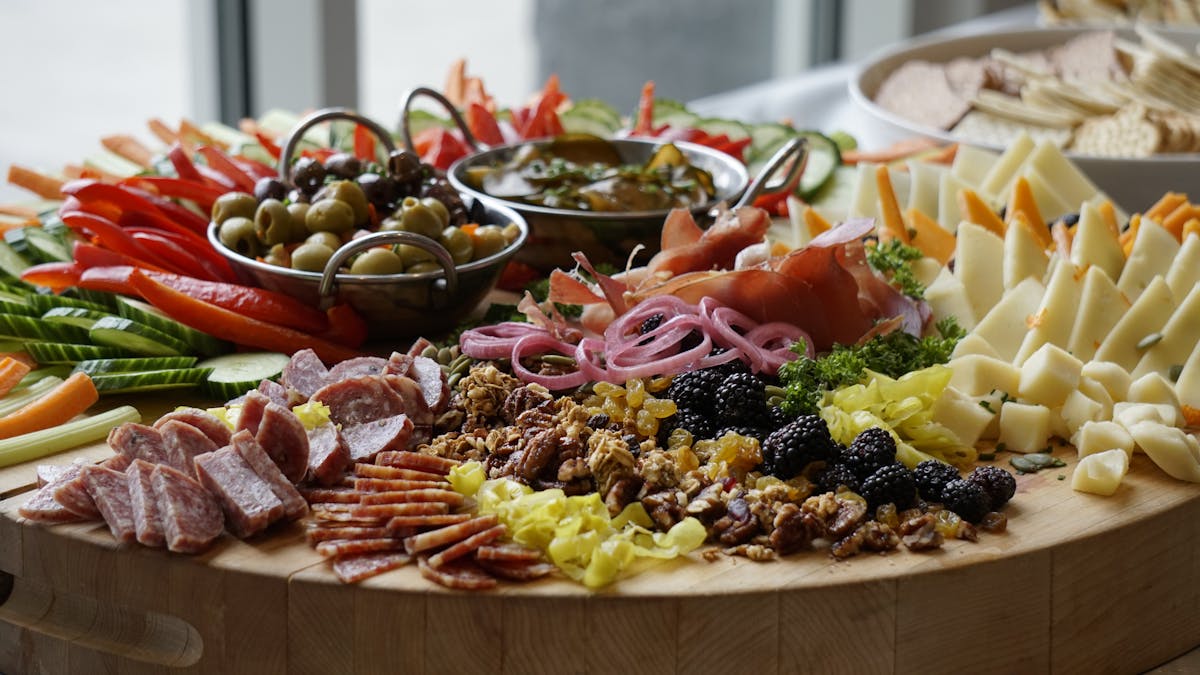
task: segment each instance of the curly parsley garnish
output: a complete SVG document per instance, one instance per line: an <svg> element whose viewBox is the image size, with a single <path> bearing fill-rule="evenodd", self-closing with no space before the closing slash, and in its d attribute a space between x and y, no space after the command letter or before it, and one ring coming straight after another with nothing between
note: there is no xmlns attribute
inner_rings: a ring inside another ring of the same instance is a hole
<svg viewBox="0 0 1200 675"><path fill-rule="evenodd" d="M866 247L867 260L871 267L888 277L893 285L905 295L918 300L924 299L925 287L916 278L912 269L911 263L922 258L923 254L919 249L904 244L898 240L892 240L885 242L879 242L875 245Z"/></svg>

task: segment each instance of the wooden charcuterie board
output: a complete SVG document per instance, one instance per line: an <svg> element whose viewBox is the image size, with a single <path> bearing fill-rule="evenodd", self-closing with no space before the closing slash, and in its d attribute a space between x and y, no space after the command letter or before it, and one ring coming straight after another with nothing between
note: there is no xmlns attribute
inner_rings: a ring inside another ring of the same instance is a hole
<svg viewBox="0 0 1200 675"><path fill-rule="evenodd" d="M245 542L225 536L207 554L189 557L133 545L118 546L101 523L45 527L23 522L15 513L34 485L34 464L0 469L0 570L46 592L48 609L65 612L78 605L93 633L106 630L106 608L133 619L110 628L111 654L0 621L0 672L332 673L337 672L855 672L1139 672L1178 656L1200 643L1200 542L1200 490L1166 476L1139 454L1117 494L1108 498L1073 492L1068 483L1074 451L1056 451L1069 466L1018 477L1018 494L1006 509L1010 526L1005 534L982 534L979 543L953 542L932 553L865 554L840 562L818 550L763 564L726 556L708 563L699 556L652 565L598 593L561 578L524 585L505 584L490 593L462 593L434 586L411 565L352 586L341 584L294 524ZM106 457L111 451L102 442L42 460L57 463Z"/></svg>

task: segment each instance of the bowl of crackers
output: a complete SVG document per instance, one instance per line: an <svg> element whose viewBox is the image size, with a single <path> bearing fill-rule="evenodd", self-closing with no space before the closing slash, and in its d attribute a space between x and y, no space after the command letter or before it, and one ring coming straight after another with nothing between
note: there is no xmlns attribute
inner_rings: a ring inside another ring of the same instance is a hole
<svg viewBox="0 0 1200 675"><path fill-rule="evenodd" d="M1002 152L1022 136L1056 145L1109 196L1129 211L1153 202L1165 190L1187 190L1200 164L1200 34L1133 27L1103 30L1080 28L1046 28L914 41L882 53L865 63L850 82L850 96L884 132L924 136L947 142L964 143Z"/></svg>

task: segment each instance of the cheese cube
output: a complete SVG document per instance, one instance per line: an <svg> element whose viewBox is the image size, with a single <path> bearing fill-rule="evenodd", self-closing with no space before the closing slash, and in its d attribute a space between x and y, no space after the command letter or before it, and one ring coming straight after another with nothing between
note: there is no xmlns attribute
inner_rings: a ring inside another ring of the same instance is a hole
<svg viewBox="0 0 1200 675"><path fill-rule="evenodd" d="M956 345L952 354L952 359L970 354L977 354L997 359L1001 358L997 350L988 343L989 342L974 331L960 340Z"/></svg>
<svg viewBox="0 0 1200 675"><path fill-rule="evenodd" d="M982 432L981 437L982 440L996 440L999 436L999 413L1003 404L1008 396L1007 392L994 391L988 394L977 397L977 403L981 408L994 413L991 419Z"/></svg>
<svg viewBox="0 0 1200 675"><path fill-rule="evenodd" d="M1090 421L1082 425L1072 439L1080 458L1112 449L1121 449L1132 458L1135 442L1125 427L1114 422L1104 421Z"/></svg>
<svg viewBox="0 0 1200 675"><path fill-rule="evenodd" d="M1121 402L1114 404L1113 421L1128 429L1141 422L1150 421L1168 426L1179 426L1179 416L1178 409L1167 404Z"/></svg>
<svg viewBox="0 0 1200 675"><path fill-rule="evenodd" d="M1114 402L1108 391L1099 381L1085 375L1081 375L1079 386L1079 392L1101 405L1100 419L1105 420L1111 420L1114 406Z"/></svg>
<svg viewBox="0 0 1200 675"><path fill-rule="evenodd" d="M1099 382L1107 391L1113 403L1127 400L1129 387L1132 381L1128 371L1113 362L1092 360L1084 364L1081 371L1082 376Z"/></svg>
<svg viewBox="0 0 1200 675"><path fill-rule="evenodd" d="M1042 405L1025 404L1009 401L1002 405L999 417L999 442L1004 444L1007 450L1024 453L1039 452L1047 447L1050 431L1051 416L1050 409Z"/></svg>
<svg viewBox="0 0 1200 675"><path fill-rule="evenodd" d="M970 396L979 396L997 390L1009 393L1016 392L1020 384L1021 371L1008 362L976 354L970 354L951 360L949 364L953 372L950 385Z"/></svg>
<svg viewBox="0 0 1200 675"><path fill-rule="evenodd" d="M1048 343L1043 345L1029 357L1019 371L1019 392L1021 397L1035 403L1051 407L1061 406L1071 392L1078 388L1082 365L1077 359L1058 346Z"/></svg>
<svg viewBox="0 0 1200 675"><path fill-rule="evenodd" d="M963 445L974 446L980 439L984 430L997 414L984 408L975 400L953 387L947 387L932 408L933 420L943 425L953 433Z"/></svg>
<svg viewBox="0 0 1200 675"><path fill-rule="evenodd" d="M1066 440L1070 438L1071 432L1061 412L1061 408L1054 408L1050 410L1049 426L1050 436Z"/></svg>
<svg viewBox="0 0 1200 675"><path fill-rule="evenodd" d="M1129 430L1137 446L1157 465L1165 472L1174 478L1191 482L1200 482L1200 444L1195 437L1177 428L1151 421L1144 421L1136 423Z"/></svg>
<svg viewBox="0 0 1200 675"><path fill-rule="evenodd" d="M1064 422L1067 433L1061 437L1070 439L1087 422L1100 421L1103 417L1104 408L1102 404L1092 399L1077 389L1068 395L1059 412Z"/></svg>
<svg viewBox="0 0 1200 675"><path fill-rule="evenodd" d="M1128 470L1129 456L1120 449L1111 449L1083 457L1073 471L1071 486L1074 490L1110 497L1116 490Z"/></svg>

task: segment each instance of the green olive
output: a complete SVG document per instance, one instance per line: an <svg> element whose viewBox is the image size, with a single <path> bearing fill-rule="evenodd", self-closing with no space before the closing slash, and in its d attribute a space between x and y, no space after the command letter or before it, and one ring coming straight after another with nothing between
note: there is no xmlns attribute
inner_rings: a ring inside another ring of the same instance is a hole
<svg viewBox="0 0 1200 675"><path fill-rule="evenodd" d="M398 244L395 249L396 253L403 263L405 268L408 269L413 265L420 262L434 260L433 255L424 249L414 246L406 244Z"/></svg>
<svg viewBox="0 0 1200 675"><path fill-rule="evenodd" d="M456 265L460 265L471 261L475 249L470 236L457 227L447 227L441 233L440 242L450 254Z"/></svg>
<svg viewBox="0 0 1200 675"><path fill-rule="evenodd" d="M398 218L390 217L381 221L379 229L382 231L402 231L404 230L402 221Z"/></svg>
<svg viewBox="0 0 1200 675"><path fill-rule="evenodd" d="M441 265L436 262L423 261L425 262L419 262L407 268L406 272L410 274L417 274L421 273L442 271Z"/></svg>
<svg viewBox="0 0 1200 675"><path fill-rule="evenodd" d="M478 228L475 233L474 242L475 246L474 255L477 260L490 256L502 250L508 246L508 242L505 237L501 229L498 226L490 225Z"/></svg>
<svg viewBox="0 0 1200 675"><path fill-rule="evenodd" d="M404 272L404 265L399 256L387 247L370 249L358 257L350 267L350 274L398 274Z"/></svg>
<svg viewBox="0 0 1200 675"><path fill-rule="evenodd" d="M326 264L333 254L333 250L323 244L315 243L305 243L296 248L291 254L291 268L299 270L320 272L324 270Z"/></svg>
<svg viewBox="0 0 1200 675"><path fill-rule="evenodd" d="M333 199L325 199L311 204L306 216L305 225L310 232L328 232L341 233L349 231L355 226L353 208L345 202Z"/></svg>
<svg viewBox="0 0 1200 675"><path fill-rule="evenodd" d="M342 180L329 183L326 187L326 198L332 197L349 205L353 211L354 225L365 225L369 219L369 210L368 201L360 185L353 181Z"/></svg>
<svg viewBox="0 0 1200 675"><path fill-rule="evenodd" d="M266 199L259 206L255 214L254 220L256 231L260 240L268 246L292 241L294 232L291 215L286 207L281 201L274 199Z"/></svg>
<svg viewBox="0 0 1200 675"><path fill-rule="evenodd" d="M253 220L258 203L253 195L243 192L230 192L222 195L214 202L212 210L212 220L219 225L234 217L242 217Z"/></svg>
<svg viewBox="0 0 1200 675"><path fill-rule="evenodd" d="M302 238L307 232L305 225L306 216L310 206L308 203L294 202L287 205L287 210L291 216L296 238Z"/></svg>
<svg viewBox="0 0 1200 675"><path fill-rule="evenodd" d="M258 239L253 221L246 217L236 216L227 219L219 227L218 234L221 241L228 248L244 256L251 257L256 257L261 249L261 244Z"/></svg>
<svg viewBox="0 0 1200 675"><path fill-rule="evenodd" d="M291 267L291 254L284 244L276 244L270 248L264 256L262 260L268 264L284 267Z"/></svg>
<svg viewBox="0 0 1200 675"><path fill-rule="evenodd" d="M438 215L433 209L414 198L407 198L402 202L401 211L401 220L404 230L434 239L438 237L444 226Z"/></svg>
<svg viewBox="0 0 1200 675"><path fill-rule="evenodd" d="M339 236L331 232L316 232L307 237L304 241L307 243L321 244L332 250L336 251L343 243Z"/></svg>
<svg viewBox="0 0 1200 675"><path fill-rule="evenodd" d="M433 197L425 197L420 200L421 204L433 210L438 217L443 227L449 226L450 214L444 203Z"/></svg>
<svg viewBox="0 0 1200 675"><path fill-rule="evenodd" d="M510 244L517 240L521 232L521 228L514 223L510 223L501 229L506 241Z"/></svg>

